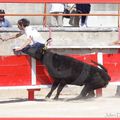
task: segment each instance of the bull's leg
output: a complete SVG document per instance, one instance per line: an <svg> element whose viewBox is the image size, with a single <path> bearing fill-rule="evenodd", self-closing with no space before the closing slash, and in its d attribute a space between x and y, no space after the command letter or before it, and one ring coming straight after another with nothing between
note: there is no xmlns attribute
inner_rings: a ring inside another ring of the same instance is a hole
<svg viewBox="0 0 120 120"><path fill-rule="evenodd" d="M91 85L85 85L80 94L78 97L79 98L88 98L87 95L89 95L92 90L90 86Z"/></svg>
<svg viewBox="0 0 120 120"><path fill-rule="evenodd" d="M91 89L89 85L85 85L82 90L80 94L80 95L77 96L77 97L70 99L66 100L68 101L73 100L86 99L88 94L90 94L88 93L92 94L90 93Z"/></svg>
<svg viewBox="0 0 120 120"><path fill-rule="evenodd" d="M89 92L87 96L87 98L91 98L96 96L95 95L94 90L93 90Z"/></svg>
<svg viewBox="0 0 120 120"><path fill-rule="evenodd" d="M63 80L62 80L59 85L59 88L58 86L56 97L55 95L54 99L57 100L60 94L60 93L66 84L67 83Z"/></svg>
<svg viewBox="0 0 120 120"><path fill-rule="evenodd" d="M57 87L59 83L60 82L55 80L50 91L47 95L46 98L50 98L53 92Z"/></svg>

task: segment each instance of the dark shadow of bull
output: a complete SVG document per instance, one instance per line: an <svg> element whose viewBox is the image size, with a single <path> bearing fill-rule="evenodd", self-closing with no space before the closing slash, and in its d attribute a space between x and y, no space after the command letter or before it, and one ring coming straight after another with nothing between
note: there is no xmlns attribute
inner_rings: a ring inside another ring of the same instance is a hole
<svg viewBox="0 0 120 120"><path fill-rule="evenodd" d="M46 97L46 98L50 98L54 90L58 87L57 92L57 93L54 98L54 99L58 99L60 93L65 86L66 85L68 84L73 85L84 86L79 96L77 97L78 99L83 98L88 98L93 97L95 96L94 91L95 90L99 88L102 88L106 86L109 82L111 78L110 77L108 74L107 70L103 67L104 66L93 61L90 62L100 67L96 67L94 66L83 62L75 59L71 57L63 55L61 55L51 52L47 50L48 51L38 52L34 54L32 53L28 54L35 58L41 61L46 67L50 75L54 80L50 91Z"/></svg>

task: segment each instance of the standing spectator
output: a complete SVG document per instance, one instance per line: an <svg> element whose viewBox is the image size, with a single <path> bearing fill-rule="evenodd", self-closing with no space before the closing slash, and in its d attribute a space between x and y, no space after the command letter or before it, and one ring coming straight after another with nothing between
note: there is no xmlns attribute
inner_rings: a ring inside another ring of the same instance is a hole
<svg viewBox="0 0 120 120"><path fill-rule="evenodd" d="M4 17L5 11L1 9L0 10L0 14L4 14L2 15L0 15L0 27L11 27L11 25L9 21Z"/></svg>
<svg viewBox="0 0 120 120"><path fill-rule="evenodd" d="M79 27L79 16L70 16L69 24L75 27ZM73 5L70 13L72 14L76 14L77 13L76 10L76 5L74 3Z"/></svg>
<svg viewBox="0 0 120 120"><path fill-rule="evenodd" d="M64 10L64 4L60 3L59 4L57 3L53 3L51 4L50 5L50 11L49 12L53 14L63 14ZM53 24L52 23L53 26L58 26L62 27L63 25L63 16L54 16L55 20L55 21L51 21L54 22L56 21L56 23L55 25Z"/></svg>
<svg viewBox="0 0 120 120"><path fill-rule="evenodd" d="M83 27L83 26L87 27L87 16L71 16L70 19L69 24L76 27L80 27L78 26ZM90 4L75 4L75 6L72 11L71 14L77 14L75 13L80 14L88 14L90 12L91 6Z"/></svg>
<svg viewBox="0 0 120 120"><path fill-rule="evenodd" d="M91 9L91 5L89 4L76 4L76 9L77 13L82 14L89 14ZM84 26L84 24L87 28L87 16L81 16L79 20L79 26Z"/></svg>

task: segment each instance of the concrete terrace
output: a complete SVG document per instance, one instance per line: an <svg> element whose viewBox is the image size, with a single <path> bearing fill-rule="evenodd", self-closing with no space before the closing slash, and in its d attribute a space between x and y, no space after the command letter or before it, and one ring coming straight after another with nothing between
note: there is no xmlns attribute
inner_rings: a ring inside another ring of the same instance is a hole
<svg viewBox="0 0 120 120"><path fill-rule="evenodd" d="M57 51L64 54L72 53L79 54L81 53L101 51L109 53L113 53L117 51L119 47L120 46L112 45L111 44L112 42L118 40L118 28L116 27L89 27L85 28L75 27L51 27L50 26L51 32L50 34L49 28L49 27L45 27L36 25L32 26L34 27L42 34L43 38L47 40L49 37L49 33L50 35L51 34L52 40L51 45L47 47L53 50ZM14 46L18 46L22 44L25 39L24 35L19 38L15 40L11 40L4 42L0 41L0 55L12 55L12 49ZM6 37L12 36L18 32L19 32L19 29L16 27L18 26L14 26L10 28L0 28L1 37L4 38L8 38Z"/></svg>

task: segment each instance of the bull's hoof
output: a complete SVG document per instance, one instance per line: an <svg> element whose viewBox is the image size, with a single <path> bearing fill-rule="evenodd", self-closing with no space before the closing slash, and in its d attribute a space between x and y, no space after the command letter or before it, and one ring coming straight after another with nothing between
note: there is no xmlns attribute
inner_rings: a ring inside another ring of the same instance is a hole
<svg viewBox="0 0 120 120"><path fill-rule="evenodd" d="M58 97L54 97L53 100L58 100Z"/></svg>
<svg viewBox="0 0 120 120"><path fill-rule="evenodd" d="M50 97L45 97L45 100L48 101L52 101L54 100L50 99Z"/></svg>
<svg viewBox="0 0 120 120"><path fill-rule="evenodd" d="M93 98L95 97L95 94L91 94L87 96L86 95L86 99Z"/></svg>
<svg viewBox="0 0 120 120"><path fill-rule="evenodd" d="M116 92L115 97L120 97L120 94L117 94Z"/></svg>
<svg viewBox="0 0 120 120"><path fill-rule="evenodd" d="M45 99L48 100L51 98L47 96L46 95Z"/></svg>
<svg viewBox="0 0 120 120"><path fill-rule="evenodd" d="M51 96L51 94L47 94L46 97L46 98L50 98Z"/></svg>

